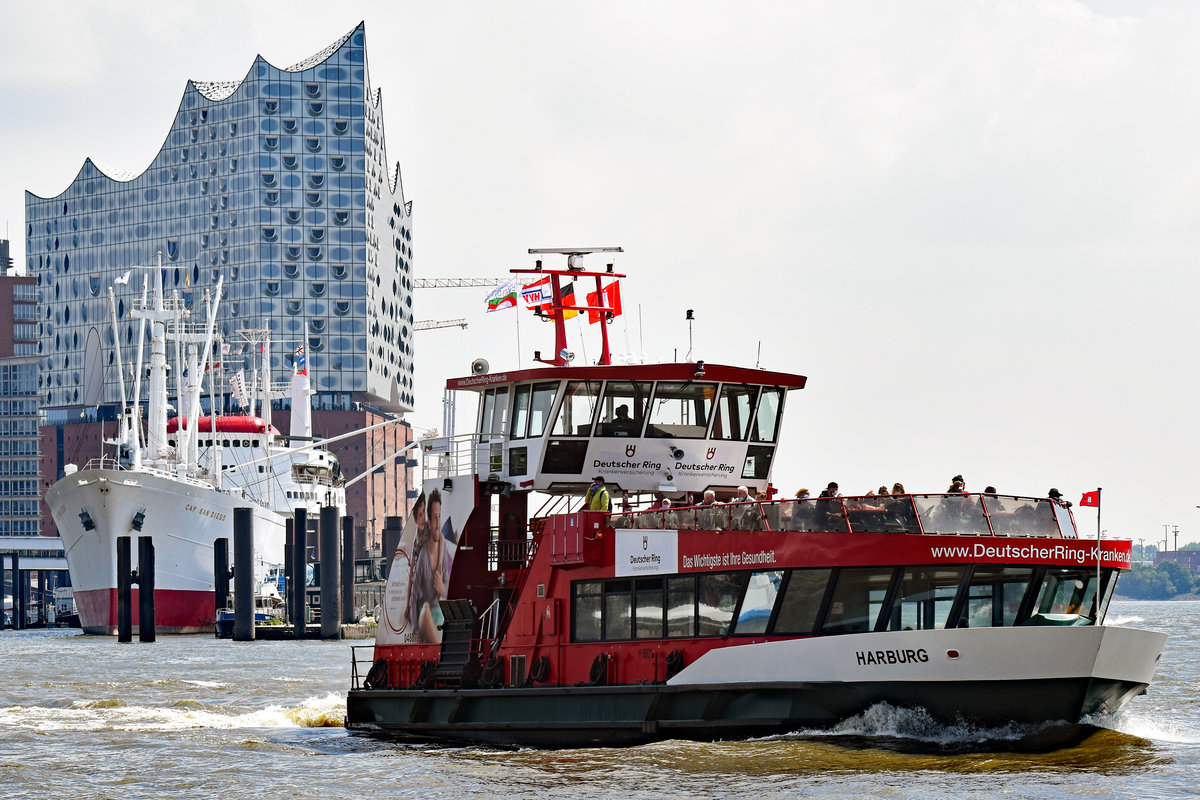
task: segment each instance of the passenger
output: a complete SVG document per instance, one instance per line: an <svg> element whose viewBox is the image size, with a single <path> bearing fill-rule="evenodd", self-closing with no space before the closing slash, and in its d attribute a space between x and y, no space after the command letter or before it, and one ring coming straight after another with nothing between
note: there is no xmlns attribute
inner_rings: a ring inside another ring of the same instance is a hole
<svg viewBox="0 0 1200 800"><path fill-rule="evenodd" d="M603 476L598 475L593 478L593 483L585 494L584 501L584 507L589 510L598 511L612 511L611 497L605 486L605 480Z"/></svg>
<svg viewBox="0 0 1200 800"><path fill-rule="evenodd" d="M892 531L914 533L920 531L912 499L907 493L902 483L897 482L893 486L891 492L891 500L887 505L888 517L887 528Z"/></svg>
<svg viewBox="0 0 1200 800"><path fill-rule="evenodd" d="M717 502L715 493L712 489L704 491L702 502L697 505L695 513L696 517L696 527L700 530L724 530L726 526L726 515Z"/></svg>
<svg viewBox="0 0 1200 800"><path fill-rule="evenodd" d="M1012 519L1013 515L998 498L996 488L990 485L984 488L983 497L983 502L992 526L992 532L996 534L1008 533L1012 526Z"/></svg>
<svg viewBox="0 0 1200 800"><path fill-rule="evenodd" d="M889 495L888 489L886 485L881 485L875 494L880 497L885 497Z"/></svg>
<svg viewBox="0 0 1200 800"><path fill-rule="evenodd" d="M619 515L614 515L610 517L610 524L615 528L624 528L626 529L635 527L635 521L630 512L631 508L627 497L622 496Z"/></svg>
<svg viewBox="0 0 1200 800"><path fill-rule="evenodd" d="M672 510L673 505L670 499L664 497L661 501L657 513L651 516L657 517L661 524L658 526L664 529L680 529L680 522L678 513Z"/></svg>
<svg viewBox="0 0 1200 800"><path fill-rule="evenodd" d="M749 494L749 489L745 486L738 486L735 497L729 502L734 503L739 503L752 502L753 498Z"/></svg>
<svg viewBox="0 0 1200 800"><path fill-rule="evenodd" d="M1047 495L1052 501L1066 508L1070 508L1073 504L1069 501L1062 500L1063 494L1055 488L1051 488Z"/></svg>
<svg viewBox="0 0 1200 800"><path fill-rule="evenodd" d="M835 482L830 482L827 486L819 495L816 504L815 520L819 530L836 531L846 531L846 525L841 502L834 498L840 498L839 485Z"/></svg>
<svg viewBox="0 0 1200 800"><path fill-rule="evenodd" d="M812 513L813 509L809 489L802 488L795 493L795 502L789 503L789 508L782 521L781 529L791 531L807 531L812 530Z"/></svg>

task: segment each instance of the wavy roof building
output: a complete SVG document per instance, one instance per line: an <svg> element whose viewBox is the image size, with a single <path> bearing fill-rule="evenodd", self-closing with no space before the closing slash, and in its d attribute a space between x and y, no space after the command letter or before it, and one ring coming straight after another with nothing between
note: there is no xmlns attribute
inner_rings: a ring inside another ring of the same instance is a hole
<svg viewBox="0 0 1200 800"><path fill-rule="evenodd" d="M217 327L237 358L240 330L269 327L275 344L271 365L280 377L303 344L319 408L347 408L360 401L391 411L411 409L413 397L411 204L404 197L398 165L389 165L385 149L381 93L371 87L368 76L363 24L319 53L284 70L257 56L243 80L230 82L189 81L162 147L146 170L135 175L103 169L89 158L64 192L51 198L26 193L27 273L37 278L41 301L39 324L40 399L47 410L114 405L121 403L114 344L119 342L125 365L136 358L138 329L125 313L141 283L116 284L119 318L114 338L108 306L108 288L132 266L154 264L161 250L167 287L197 307L222 275L226 289Z"/></svg>

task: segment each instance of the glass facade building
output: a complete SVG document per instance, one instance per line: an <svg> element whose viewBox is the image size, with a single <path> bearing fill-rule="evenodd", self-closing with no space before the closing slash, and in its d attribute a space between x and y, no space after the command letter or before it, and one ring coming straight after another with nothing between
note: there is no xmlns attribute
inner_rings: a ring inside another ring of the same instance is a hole
<svg viewBox="0 0 1200 800"><path fill-rule="evenodd" d="M35 392L46 410L121 404L114 344L121 345L124 365L135 363L139 328L127 313L142 284L161 252L165 287L202 312L204 295L223 277L225 290L218 317L218 331L238 356L239 330L266 327L273 333L272 369L279 378L289 369L297 347L303 344L318 408L348 408L359 400L391 413L411 409L413 397L411 205L404 199L398 166L389 166L385 150L381 94L368 81L364 26L359 26L322 52L284 70L258 57L240 82L188 82L163 146L147 169L136 175L106 174L89 159L66 190L54 198L26 193L26 272L36 278L40 301L32 319L16 321L36 330L40 371ZM113 287L119 320L114 337L107 296ZM129 282L115 282L133 269Z"/></svg>

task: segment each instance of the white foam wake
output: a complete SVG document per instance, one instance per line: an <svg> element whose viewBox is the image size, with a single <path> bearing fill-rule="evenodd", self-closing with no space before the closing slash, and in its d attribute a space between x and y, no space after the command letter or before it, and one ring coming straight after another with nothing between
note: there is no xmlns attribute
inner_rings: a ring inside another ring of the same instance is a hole
<svg viewBox="0 0 1200 800"><path fill-rule="evenodd" d="M114 700L92 701L77 701L63 707L20 706L0 709L0 730L26 728L40 731L141 730L150 731L196 729L338 727L343 724L345 709L344 697L333 692L323 696L308 698L296 706L271 705L260 709L241 711L191 702L155 707L125 704Z"/></svg>

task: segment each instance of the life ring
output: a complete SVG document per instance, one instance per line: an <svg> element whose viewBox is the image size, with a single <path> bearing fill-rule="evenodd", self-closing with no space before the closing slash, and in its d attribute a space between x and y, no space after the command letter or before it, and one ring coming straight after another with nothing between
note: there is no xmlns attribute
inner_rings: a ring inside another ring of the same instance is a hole
<svg viewBox="0 0 1200 800"><path fill-rule="evenodd" d="M594 660L589 673L589 683L593 686L601 686L607 684L607 676L608 658L607 654L601 653Z"/></svg>
<svg viewBox="0 0 1200 800"><path fill-rule="evenodd" d="M365 689L380 689L387 688L388 676L388 661L384 658L377 659L368 673L364 682Z"/></svg>
<svg viewBox="0 0 1200 800"><path fill-rule="evenodd" d="M503 661L499 655L493 654L483 668L481 676L481 684L487 688L495 688L500 685L503 679Z"/></svg>
<svg viewBox="0 0 1200 800"><path fill-rule="evenodd" d="M533 661L528 675L529 683L540 683L546 681L550 674L550 670L551 666L548 657L544 655Z"/></svg>
<svg viewBox="0 0 1200 800"><path fill-rule="evenodd" d="M675 649L668 654L665 660L666 676L669 679L681 671L685 664L684 654L681 650Z"/></svg>
<svg viewBox="0 0 1200 800"><path fill-rule="evenodd" d="M422 662L419 672L414 685L419 688L427 688L431 687L434 681L434 674L436 667L434 661L427 660Z"/></svg>

